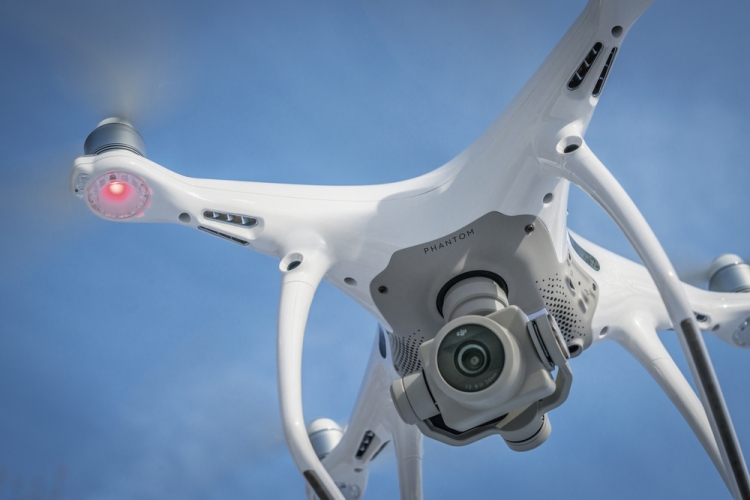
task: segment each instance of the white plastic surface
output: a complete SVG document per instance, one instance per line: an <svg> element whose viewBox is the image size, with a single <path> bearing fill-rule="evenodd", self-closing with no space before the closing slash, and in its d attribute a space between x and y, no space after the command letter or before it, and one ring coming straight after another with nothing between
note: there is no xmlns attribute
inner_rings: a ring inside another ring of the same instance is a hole
<svg viewBox="0 0 750 500"><path fill-rule="evenodd" d="M656 332L654 319L642 314L633 313L628 320L611 328L607 335L611 339L616 341L638 360L660 386L680 412L696 435L729 488L730 483L726 474L720 453L713 435L712 430L702 404L686 379L662 344Z"/></svg>
<svg viewBox="0 0 750 500"><path fill-rule="evenodd" d="M251 249L282 259L282 285L278 333L278 374L283 425L295 463L302 470L313 469L336 498L341 496L313 451L305 430L301 401L300 370L305 321L318 282L324 277L387 325L371 298L368 285L385 267L395 251L446 235L493 210L508 215L530 214L539 217L550 232L560 262L566 257L568 180L560 178L561 152L569 144L583 146L569 157L577 159L576 179L610 208L622 205L602 198L605 194L588 178L583 156L589 153L582 140L599 99L590 93L607 57L599 57L579 90L565 91L565 83L596 41L604 44L604 54L621 45L629 29L652 0L591 0L581 15L502 114L472 145L443 167L412 180L376 186L304 186L188 178L126 150L76 158L69 185L74 190L80 175L88 176L88 182L109 171L125 171L144 180L149 189L149 204L141 213L120 222L164 222L217 231L249 243ZM733 334L750 314L750 297L711 293L686 286L687 300L666 256L655 258L656 240L641 241L643 230L628 233L646 250L644 258L661 288L670 290L666 309L654 283L644 268L579 239L602 262L602 271L595 276L602 290L594 322L595 342L611 337L623 344L648 368L686 417L716 464L715 453L693 397L686 392L685 383L653 340L651 330L672 328L667 309L677 324L695 311L706 315L708 320L697 325L736 346ZM404 424L395 412L387 389L395 375L392 366L372 358L349 426L341 442L323 461L336 479L366 485L366 472L354 473L353 452L367 428L395 442L402 499L421 498L422 437L416 427ZM253 227L235 226L203 218L206 209L256 217L259 223ZM633 313L643 313L649 322L633 325ZM301 265L290 272L285 268L301 256ZM358 286L345 285L345 278L354 278ZM612 26L623 28L617 36L612 36ZM553 195L551 203L543 203L548 193Z"/></svg>
<svg viewBox="0 0 750 500"><path fill-rule="evenodd" d="M380 354L377 338L376 339L353 412L341 442L322 462L336 482L357 485L364 494L367 482L367 469L371 465L373 456L387 441L395 449L398 471L400 495L402 500L422 500L422 435L416 426L405 424L398 415L390 397L390 388L392 381L398 377L392 365L392 361L389 355L384 359ZM367 430L373 431L377 438L361 459L355 458L361 440Z"/></svg>
<svg viewBox="0 0 750 500"><path fill-rule="evenodd" d="M306 430L316 455L321 459L337 446L343 435L343 431L334 420L326 418L318 418L308 425Z"/></svg>
<svg viewBox="0 0 750 500"><path fill-rule="evenodd" d="M599 99L590 96L595 78L590 77L577 92L560 91L595 42L604 40L608 48L620 45L633 22L652 0L626 2L592 1L507 108L473 144L444 166L417 178L389 184L370 186L307 186L188 178L128 151L114 151L95 156L78 157L71 175L71 190L79 173L94 177L113 169L129 171L143 178L152 191L149 209L125 222L167 222L196 228L200 225L249 242L252 249L279 258L286 255L290 238L313 231L328 247L332 265L326 278L373 314L382 324L388 324L374 305L366 286L350 287L343 282L348 276L365 285L385 268L391 255L397 250L441 237L494 210L507 215L531 214L541 218L551 235L560 262L567 250L566 229L568 182L547 164L557 156L556 144L572 133L583 135ZM235 227L202 218L204 209L257 217L260 223L252 228ZM623 35L614 39L610 30L615 24L623 27ZM605 58L600 58L592 69L592 76L601 70ZM179 222L181 213L190 214L191 222ZM553 195L551 203L543 203L548 193Z"/></svg>
<svg viewBox="0 0 750 500"><path fill-rule="evenodd" d="M711 264L708 271L708 276L711 276L723 268L731 265L740 264L744 262L740 256L733 254L723 254L715 259Z"/></svg>
<svg viewBox="0 0 750 500"><path fill-rule="evenodd" d="M740 449L714 370L700 334L693 340L705 355L704 362L705 368L702 378L697 367L693 352L686 337L690 333L683 330L682 321L691 321L697 334L700 330L687 296L679 279L664 250L648 224L631 199L617 181L584 142L565 159L564 167L573 182L579 186L605 209L631 243L651 275L667 310L689 365L722 458L723 470L718 470L728 482L727 487L739 498L737 482L727 452L728 448ZM742 474L741 480L747 484L747 471L743 460L738 474ZM713 405L707 396L708 392L715 394L716 400ZM720 434L719 420L724 422L724 435Z"/></svg>
<svg viewBox="0 0 750 500"><path fill-rule="evenodd" d="M303 263L290 272L283 268L277 332L277 371L282 425L288 446L294 461L300 471L314 470L331 497L337 500L345 500L316 455L309 438L306 429L302 405L302 381L301 374L303 339L310 306L316 289L328 267L328 258L316 248L304 253Z"/></svg>
<svg viewBox="0 0 750 500"><path fill-rule="evenodd" d="M615 340L633 355L649 372L680 411L726 481L726 474L702 404L665 349L655 332L674 329L651 275L643 266L615 254L571 232L571 236L588 252L599 261L600 271L592 271L600 288L600 303L591 325L594 332L593 344L607 340ZM726 342L737 346L732 339L732 333L750 313L750 295L708 292L682 283L693 310L705 314L707 321L700 324L704 332L714 334ZM585 266L584 261L573 251L572 256ZM596 352L592 344L587 353Z"/></svg>

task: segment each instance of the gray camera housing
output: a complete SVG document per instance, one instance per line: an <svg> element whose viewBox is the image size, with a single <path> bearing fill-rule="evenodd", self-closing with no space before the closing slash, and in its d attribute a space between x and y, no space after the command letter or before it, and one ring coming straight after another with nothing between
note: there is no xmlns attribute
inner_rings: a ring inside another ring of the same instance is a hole
<svg viewBox="0 0 750 500"><path fill-rule="evenodd" d="M422 344L420 351L424 376L446 424L450 427L459 431L465 431L551 395L555 389L555 381L539 357L527 330L528 317L516 306L510 306L487 316L466 315L448 322L438 333L435 338ZM450 386L445 380L437 366L437 353L439 345L447 335L461 325L472 324L485 324L492 321L498 334L506 333L511 341L518 344L509 349L505 344L506 339L501 337L505 351L505 364L503 372L495 382L485 389L477 392L462 392ZM505 374L510 376L504 380Z"/></svg>
<svg viewBox="0 0 750 500"><path fill-rule="evenodd" d="M555 393L556 385L548 366L540 357L527 327L529 319L517 306L509 306L486 316L470 315L462 316L448 322L433 339L422 344L419 353L424 370L395 381L392 387L392 395L400 416L405 422L418 425L424 434L451 444L468 444L490 433L500 433L498 426L486 424L503 421L499 418L507 415L506 421ZM462 325L478 324L487 327L499 336L505 351L505 364L501 376L486 388L475 392L463 392L451 386L440 373L437 361L437 352L445 337ZM439 414L448 430L436 429L431 419ZM453 430L456 436L449 436Z"/></svg>

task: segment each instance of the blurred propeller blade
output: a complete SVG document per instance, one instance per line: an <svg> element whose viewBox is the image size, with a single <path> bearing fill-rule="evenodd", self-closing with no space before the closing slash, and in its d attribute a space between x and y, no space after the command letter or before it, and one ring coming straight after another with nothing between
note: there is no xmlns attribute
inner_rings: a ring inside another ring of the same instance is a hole
<svg viewBox="0 0 750 500"><path fill-rule="evenodd" d="M26 2L4 2L0 7L0 29L13 33L26 43L37 44L36 50L55 67L56 84L62 91L87 104L100 120L114 115L140 125L163 113L178 101L180 83L183 79L175 77L184 48L176 32L175 12L163 12L167 8L156 2L137 1L126 4L109 1L82 3L77 1L69 2L55 2L43 0L33 0ZM57 43L49 43L51 37Z"/></svg>
<svg viewBox="0 0 750 500"><path fill-rule="evenodd" d="M678 275L683 282L697 287L707 289L708 287L708 282L711 276L711 268L713 261L707 262L688 261L676 264L675 266ZM750 262L750 256L743 256L742 259L746 262Z"/></svg>
<svg viewBox="0 0 750 500"><path fill-rule="evenodd" d="M708 283L709 277L708 271L711 263L706 264L702 263L693 263L691 264L680 266L676 269L678 275L683 282L697 287L706 288Z"/></svg>

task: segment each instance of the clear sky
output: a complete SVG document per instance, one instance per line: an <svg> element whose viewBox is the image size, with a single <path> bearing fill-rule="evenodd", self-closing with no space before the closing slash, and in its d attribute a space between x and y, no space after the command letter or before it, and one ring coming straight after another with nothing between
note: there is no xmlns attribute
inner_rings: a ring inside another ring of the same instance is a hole
<svg viewBox="0 0 750 500"><path fill-rule="evenodd" d="M286 449L278 419L275 373L275 331L279 277L275 261L209 236L177 226L108 223L95 217L67 189L67 175L88 134L101 119L117 114L130 119L146 140L149 158L184 175L214 178L318 184L367 184L401 180L438 168L472 142L508 103L584 7L581 0L433 1L305 1L248 2L50 1L0 2L0 182L6 191L0 200L4 229L0 242L0 498L117 499L302 498L303 484ZM695 1L657 0L626 37L586 138L639 205L679 269L707 265L717 255L730 251L750 257L748 208L750 123L748 3L733 0ZM730 498L688 426L647 374L616 345L602 342L572 362L575 381L569 401L552 413L553 436L539 449L525 454L512 453L498 436L460 449L425 440L425 498ZM375 333L376 322L333 287L324 284L315 300L306 338L304 368L306 417L326 416L346 424ZM750 401L746 391L750 353L707 338L742 445L750 454ZM580 192L572 190L569 227L591 240L634 259L634 253L603 212ZM398 494L393 451L388 449L373 465L366 499L394 499ZM673 333L665 332L662 338L682 368L686 366Z"/></svg>

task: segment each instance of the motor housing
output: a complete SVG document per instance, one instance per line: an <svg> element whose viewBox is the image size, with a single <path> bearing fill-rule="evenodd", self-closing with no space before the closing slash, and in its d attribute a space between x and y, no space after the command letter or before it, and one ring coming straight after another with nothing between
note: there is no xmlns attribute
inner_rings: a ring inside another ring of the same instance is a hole
<svg viewBox="0 0 750 500"><path fill-rule="evenodd" d="M709 270L709 290L718 292L739 293L745 293L750 292L750 266L742 260L739 256L732 254L725 254L720 256L713 261Z"/></svg>
<svg viewBox="0 0 750 500"><path fill-rule="evenodd" d="M108 151L120 149L127 150L144 157L146 156L145 142L142 136L134 129L130 123L119 118L108 118L99 123L95 129L89 135L84 144L84 155L97 155Z"/></svg>

